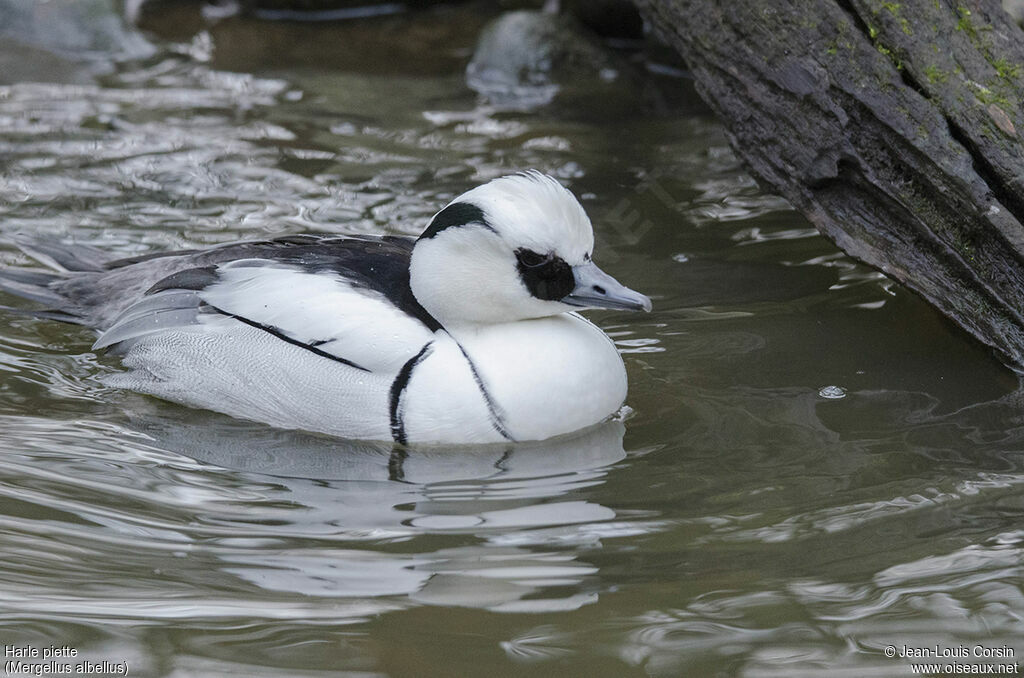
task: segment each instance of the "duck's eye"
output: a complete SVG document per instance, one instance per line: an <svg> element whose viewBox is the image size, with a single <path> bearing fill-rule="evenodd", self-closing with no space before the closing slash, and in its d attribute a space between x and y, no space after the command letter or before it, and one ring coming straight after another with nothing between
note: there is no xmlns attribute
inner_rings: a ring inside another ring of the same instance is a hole
<svg viewBox="0 0 1024 678"><path fill-rule="evenodd" d="M571 293L575 286L575 280L570 266L560 257L552 253L542 255L530 250L523 248L516 251L518 263L518 270L523 283L534 297L545 300L559 300Z"/></svg>
<svg viewBox="0 0 1024 678"><path fill-rule="evenodd" d="M552 260L552 254L543 255L528 249L522 248L515 251L518 260L521 265L530 268L538 267Z"/></svg>

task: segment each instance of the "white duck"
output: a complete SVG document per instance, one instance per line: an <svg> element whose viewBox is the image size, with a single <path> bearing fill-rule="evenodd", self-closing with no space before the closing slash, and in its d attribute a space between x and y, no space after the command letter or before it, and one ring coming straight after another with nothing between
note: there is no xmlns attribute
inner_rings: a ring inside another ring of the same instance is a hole
<svg viewBox="0 0 1024 678"><path fill-rule="evenodd" d="M592 263L592 225L575 197L550 176L529 172L497 179L464 193L436 214L420 238L297 236L110 261L93 248L17 243L23 250L59 272L5 268L0 273L0 289L49 305L49 310L31 313L101 329L95 348L117 352L131 371L114 377L113 384L173 401L287 428L311 430L350 438L415 443L476 443L537 440L581 429L606 419L622 406L627 388L624 365L612 341L597 327L573 311L580 308L651 310L650 299L621 285Z"/></svg>

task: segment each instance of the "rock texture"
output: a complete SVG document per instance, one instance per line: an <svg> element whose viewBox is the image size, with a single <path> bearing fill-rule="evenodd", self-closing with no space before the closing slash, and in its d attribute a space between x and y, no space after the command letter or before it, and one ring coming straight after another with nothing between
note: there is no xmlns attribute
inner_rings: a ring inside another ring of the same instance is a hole
<svg viewBox="0 0 1024 678"><path fill-rule="evenodd" d="M777 0L771 3L694 0L636 0L641 12L660 35L680 52L695 76L700 93L726 125L735 148L763 183L782 195L849 254L877 268L917 292L971 334L995 349L1010 367L1024 372L1024 88L1024 34L996 0L914 0L906 3L871 0Z"/></svg>

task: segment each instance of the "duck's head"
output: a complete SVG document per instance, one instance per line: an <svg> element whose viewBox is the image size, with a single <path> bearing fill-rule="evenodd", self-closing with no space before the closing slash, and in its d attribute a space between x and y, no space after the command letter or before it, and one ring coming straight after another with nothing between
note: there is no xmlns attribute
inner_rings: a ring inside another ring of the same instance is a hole
<svg viewBox="0 0 1024 678"><path fill-rule="evenodd" d="M600 308L650 311L650 298L627 288L598 268L592 260L594 239L590 220L575 197L552 177L533 171L502 177L464 193L438 212L415 244L410 264L411 288L419 303L443 325L507 322L554 315L582 308Z"/></svg>

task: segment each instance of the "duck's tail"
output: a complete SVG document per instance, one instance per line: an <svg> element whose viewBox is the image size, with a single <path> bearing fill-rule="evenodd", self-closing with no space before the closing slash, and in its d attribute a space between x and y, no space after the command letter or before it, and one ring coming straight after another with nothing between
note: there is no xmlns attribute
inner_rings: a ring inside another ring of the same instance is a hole
<svg viewBox="0 0 1024 678"><path fill-rule="evenodd" d="M29 268L0 268L0 291L42 305L42 308L26 309L0 305L4 312L50 319L77 324L86 324L86 320L76 309L76 305L56 289L57 284L65 281L75 273L103 271L106 258L100 250L81 245L72 246L55 243L43 243L16 236L0 241L14 246L49 269Z"/></svg>

